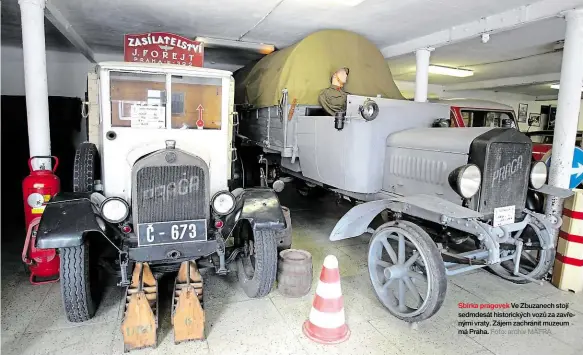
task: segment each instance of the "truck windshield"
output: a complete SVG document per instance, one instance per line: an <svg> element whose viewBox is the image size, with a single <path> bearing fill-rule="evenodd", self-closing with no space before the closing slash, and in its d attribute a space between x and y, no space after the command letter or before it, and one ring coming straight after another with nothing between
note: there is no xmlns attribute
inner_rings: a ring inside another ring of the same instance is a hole
<svg viewBox="0 0 583 355"><path fill-rule="evenodd" d="M166 74L129 73L125 72L111 72L110 79L111 111L112 127L126 127L152 129L221 129L222 105L222 80L218 78L213 78L178 76L171 76L170 87L166 88ZM167 117L167 110L171 110L170 117Z"/></svg>
<svg viewBox="0 0 583 355"><path fill-rule="evenodd" d="M172 76L172 118L171 127L177 129L221 129L221 122L222 82L220 78L184 77L176 76Z"/></svg>
<svg viewBox="0 0 583 355"><path fill-rule="evenodd" d="M499 111L477 110L472 110L462 109L461 112L463 119L465 123L466 127L501 127L504 121L510 119L513 127L517 127L516 126L513 113L508 111Z"/></svg>
<svg viewBox="0 0 583 355"><path fill-rule="evenodd" d="M165 93L165 75L161 74L148 74L120 72L112 72L110 75L110 87L112 127L153 128L164 129L166 126L165 111L166 107Z"/></svg>

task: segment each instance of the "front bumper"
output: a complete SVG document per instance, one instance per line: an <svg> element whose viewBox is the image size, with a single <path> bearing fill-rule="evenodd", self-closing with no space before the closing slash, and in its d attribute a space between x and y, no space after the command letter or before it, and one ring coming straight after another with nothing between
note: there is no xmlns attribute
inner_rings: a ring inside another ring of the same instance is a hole
<svg viewBox="0 0 583 355"><path fill-rule="evenodd" d="M209 256L217 251L217 240L208 240L210 241L198 242L182 243L137 247L128 249L129 257L131 261L143 262L175 260L196 258Z"/></svg>

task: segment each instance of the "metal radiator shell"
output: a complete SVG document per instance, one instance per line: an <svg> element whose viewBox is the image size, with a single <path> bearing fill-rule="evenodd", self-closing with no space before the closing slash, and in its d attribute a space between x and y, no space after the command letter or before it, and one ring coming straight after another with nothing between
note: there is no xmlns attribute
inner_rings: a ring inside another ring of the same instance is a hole
<svg viewBox="0 0 583 355"><path fill-rule="evenodd" d="M517 215L521 213L525 207L527 191L528 191L532 148L532 142L528 137L512 128L495 128L475 138L471 145L469 162L477 165L482 172L482 183L479 193L472 199L471 204L475 210L487 215L494 214L494 208L514 205Z"/></svg>
<svg viewBox="0 0 583 355"><path fill-rule="evenodd" d="M132 220L134 224L141 223L202 219L210 220L210 179L209 168L206 162L200 158L187 153L179 149L164 149L143 157L136 162L132 170ZM182 179L187 179L188 183L180 185L181 191L186 188L188 192L183 195L179 194L177 183ZM196 191L191 191L191 180L194 176L198 176ZM148 182L153 176L156 180ZM169 183L174 185L169 188Z"/></svg>

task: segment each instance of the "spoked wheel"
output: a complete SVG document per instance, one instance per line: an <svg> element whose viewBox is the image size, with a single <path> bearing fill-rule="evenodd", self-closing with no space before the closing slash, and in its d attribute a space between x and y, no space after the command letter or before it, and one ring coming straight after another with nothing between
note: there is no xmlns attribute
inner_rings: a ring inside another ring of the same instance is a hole
<svg viewBox="0 0 583 355"><path fill-rule="evenodd" d="M445 297L447 285L444 263L439 252L434 243L426 232L415 224L407 221L393 221L381 225L372 235L369 246L368 259L369 274L373 287L378 298L391 314L400 319L409 322L418 322L429 318L437 312L441 306Z"/></svg>
<svg viewBox="0 0 583 355"><path fill-rule="evenodd" d="M238 268L238 275L239 283L248 297L255 298L265 297L271 290L276 278L277 268L277 246L276 235L274 231L265 230L259 231L252 231L250 227L244 229L240 232L248 234L243 238L245 252L239 256L237 264Z"/></svg>
<svg viewBox="0 0 583 355"><path fill-rule="evenodd" d="M533 279L540 280L546 276L553 264L555 256L555 248L546 250L523 250L520 259L519 272ZM522 277L514 275L515 264L514 260L509 260L496 265L489 266L489 270L501 277L509 281L516 283L523 284L531 282L531 281ZM528 224L520 237L524 244L529 244L533 246L538 246L542 245L541 240L541 230L533 224ZM512 250L502 254L502 256L513 255L516 251Z"/></svg>

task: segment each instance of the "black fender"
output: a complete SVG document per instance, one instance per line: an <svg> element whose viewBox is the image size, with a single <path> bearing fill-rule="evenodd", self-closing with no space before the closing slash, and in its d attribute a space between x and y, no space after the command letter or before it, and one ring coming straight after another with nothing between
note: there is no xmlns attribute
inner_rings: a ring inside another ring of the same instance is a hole
<svg viewBox="0 0 583 355"><path fill-rule="evenodd" d="M224 230L225 234L229 235L238 222L242 220L247 220L254 231L259 230L268 230L285 231L288 227L277 195L272 189L266 188L252 188L246 189L238 188L232 192L235 197L235 208L225 219L225 225Z"/></svg>
<svg viewBox="0 0 583 355"><path fill-rule="evenodd" d="M72 247L82 245L87 234L92 232L96 232L105 235L98 222L96 214L90 199L90 193L59 193L52 198L47 204L41 218L37 232L36 247L40 249L48 249Z"/></svg>

